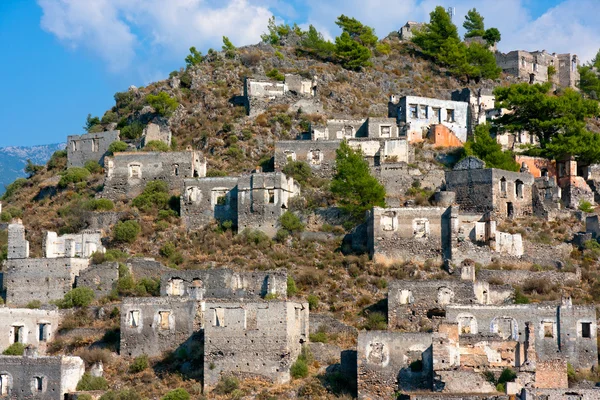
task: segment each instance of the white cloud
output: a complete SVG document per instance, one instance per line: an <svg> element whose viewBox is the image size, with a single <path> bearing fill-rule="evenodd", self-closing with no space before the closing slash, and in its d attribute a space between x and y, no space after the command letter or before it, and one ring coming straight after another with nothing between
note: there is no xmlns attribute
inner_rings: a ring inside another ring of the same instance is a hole
<svg viewBox="0 0 600 400"><path fill-rule="evenodd" d="M244 45L258 42L261 34L266 28L271 12L264 6L251 4L249 0L224 0L217 4L201 0L37 0L43 11L41 26L66 44L74 48L85 48L95 53L108 63L109 68L114 71L126 69L136 60L136 54L146 53L161 57L183 56L191 45L201 49L212 47L220 48L223 36L228 36L235 45Z"/></svg>

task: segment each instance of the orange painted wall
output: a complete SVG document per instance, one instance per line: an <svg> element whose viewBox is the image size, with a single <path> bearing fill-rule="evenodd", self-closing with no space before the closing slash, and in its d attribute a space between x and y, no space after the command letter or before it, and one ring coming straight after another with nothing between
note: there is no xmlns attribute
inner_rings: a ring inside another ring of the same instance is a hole
<svg viewBox="0 0 600 400"><path fill-rule="evenodd" d="M463 143L454 135L452 131L445 126L441 124L436 124L431 126L430 136L434 143L435 147L462 147Z"/></svg>
<svg viewBox="0 0 600 400"><path fill-rule="evenodd" d="M527 156L519 155L515 155L515 160L520 166L524 162L529 169L529 171L535 178L542 177L542 169L547 169L549 177L556 177L557 175L556 164L554 160L545 159L545 158Z"/></svg>

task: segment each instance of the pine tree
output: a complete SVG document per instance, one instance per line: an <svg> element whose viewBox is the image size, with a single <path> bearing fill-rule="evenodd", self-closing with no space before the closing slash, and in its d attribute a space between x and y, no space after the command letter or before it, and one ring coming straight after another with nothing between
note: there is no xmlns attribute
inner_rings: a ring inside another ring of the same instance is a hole
<svg viewBox="0 0 600 400"><path fill-rule="evenodd" d="M468 11L465 17L465 21L463 25L467 32L465 34L465 39L472 37L483 36L485 32L484 21L484 17L474 8Z"/></svg>
<svg viewBox="0 0 600 400"><path fill-rule="evenodd" d="M365 160L360 149L354 151L344 140L336 152L336 172L331 184L331 191L339 200L339 206L357 219L361 218L367 210L374 206L385 207L385 189L371 173L368 164Z"/></svg>
<svg viewBox="0 0 600 400"><path fill-rule="evenodd" d="M466 142L464 147L466 156L476 156L485 162L487 167L491 168L495 168L512 171L519 171L519 164L514 161L512 152L508 151L503 151L501 146L490 134L490 126L486 124L476 126L473 139Z"/></svg>
<svg viewBox="0 0 600 400"><path fill-rule="evenodd" d="M451 40L460 42L460 40L456 26L453 24L449 15L443 7L437 6L434 11L430 13L430 21L423 29L416 32L415 33L412 40L415 44L419 45L425 54L435 58L442 47L447 40Z"/></svg>
<svg viewBox="0 0 600 400"><path fill-rule="evenodd" d="M336 55L340 60L341 65L345 68L354 70L373 65L370 63L371 51L366 47L362 45L351 37L348 32L344 32L339 36L335 40Z"/></svg>

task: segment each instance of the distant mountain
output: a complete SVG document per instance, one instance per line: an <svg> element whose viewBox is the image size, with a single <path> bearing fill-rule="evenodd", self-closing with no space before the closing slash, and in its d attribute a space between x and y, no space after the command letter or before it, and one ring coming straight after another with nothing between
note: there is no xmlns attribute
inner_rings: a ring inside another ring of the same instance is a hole
<svg viewBox="0 0 600 400"><path fill-rule="evenodd" d="M19 177L26 177L24 170L28 158L35 164L45 164L54 152L65 148L65 143L54 144L25 147L8 147L0 148L0 195L4 193L6 184L7 186Z"/></svg>

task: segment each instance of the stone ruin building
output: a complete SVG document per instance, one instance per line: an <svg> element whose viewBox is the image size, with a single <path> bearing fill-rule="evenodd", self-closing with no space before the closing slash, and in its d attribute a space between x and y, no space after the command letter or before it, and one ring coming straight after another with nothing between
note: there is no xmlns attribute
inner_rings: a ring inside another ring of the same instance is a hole
<svg viewBox="0 0 600 400"><path fill-rule="evenodd" d="M0 355L0 398L6 398L22 400L29 399L52 400L63 400L68 393L75 391L78 383L85 371L84 361L80 357L60 356L38 356L34 350L26 349L25 356L8 356Z"/></svg>
<svg viewBox="0 0 600 400"><path fill-rule="evenodd" d="M72 135L67 137L67 167L84 167L87 161L95 161L104 166L104 159L107 155L108 149L111 143L119 140L120 131L116 130L96 133L89 133L81 135Z"/></svg>
<svg viewBox="0 0 600 400"><path fill-rule="evenodd" d="M400 39L406 41L411 40L414 34L414 31L421 29L425 24L426 23L420 23L412 21L408 21L405 25L401 27L399 31L398 31Z"/></svg>
<svg viewBox="0 0 600 400"><path fill-rule="evenodd" d="M557 86L568 87L576 89L580 78L578 70L579 62L578 55L549 53L544 50L531 52L519 50L515 50L505 54L500 52L495 53L497 65L502 69L504 73L515 76L520 80L531 84L551 82ZM552 66L554 70L554 74L549 70Z"/></svg>
<svg viewBox="0 0 600 400"><path fill-rule="evenodd" d="M142 136L142 147L145 147L149 142L154 141L159 141L171 146L172 140L172 134L167 120L163 118L155 118L154 122L150 122L144 129Z"/></svg>
<svg viewBox="0 0 600 400"><path fill-rule="evenodd" d="M287 301L287 273L282 271L248 272L236 273L230 270L215 269L202 271L171 271L161 279L161 298L125 298L121 310L121 353L130 356L145 354L152 356L179 349L199 348L198 353L202 357L198 373L202 377L204 390L210 391L222 376L257 377L277 383L284 383L290 380L289 368L300 353L303 343L308 342L308 303Z"/></svg>
<svg viewBox="0 0 600 400"><path fill-rule="evenodd" d="M300 185L293 179L280 172L266 173L258 172L238 177L212 177L192 179L185 179L183 183L183 193L181 197L181 216L188 229L199 229L207 225L214 220L221 222L230 221L240 232L245 229L260 230L271 236L275 235L279 227L279 219L289 208L291 199L300 194Z"/></svg>
<svg viewBox="0 0 600 400"><path fill-rule="evenodd" d="M254 117L265 111L270 106L277 104L289 104L293 112L300 109L306 113L316 113L322 111L322 107L316 95L317 87L317 82L316 77L309 79L303 79L301 76L293 74L286 74L284 82L273 81L268 78L256 79L247 77L244 81L243 96L243 104L246 108L247 113L250 117Z"/></svg>
<svg viewBox="0 0 600 400"><path fill-rule="evenodd" d="M86 286L91 288L98 295L106 295L111 291L114 284L118 279L118 263L107 263L90 266L90 258L93 252L104 251L100 239L100 234L96 232L87 232L58 236L53 232L47 232L44 251L45 257L41 258L29 258L29 243L25 238L25 229L19 220L8 225L8 246L9 250L2 279L4 293L7 304L24 305L32 301L47 303L52 300L62 299L67 292L76 287Z"/></svg>
<svg viewBox="0 0 600 400"><path fill-rule="evenodd" d="M393 118L370 118L358 120L334 119L328 120L325 126L311 126L310 140L303 140L281 141L276 142L274 160L276 169L282 169L288 161L305 161L318 176L331 177L334 171L336 151L344 139L352 147L361 149L366 159L371 166L377 166L387 163L408 163L411 158L408 142L400 136L396 122Z"/></svg>
<svg viewBox="0 0 600 400"><path fill-rule="evenodd" d="M388 331L363 331L359 333L357 361L358 399L385 399L399 391L417 399L429 399L424 391L453 398L451 394L470 393L478 399L488 398L484 394L496 393L496 388L488 382L483 372L499 374L505 367L517 371L517 380L506 384L507 394L511 395L551 388L558 390L567 388L567 359L575 368L588 369L597 367L597 330L594 306L573 306L568 298L559 303L520 305L512 304L512 289L509 285L500 286L474 280L475 270L471 265L460 272L463 280L421 281L390 281L388 297ZM425 320L429 322L434 332L400 332L395 329L413 330Z"/></svg>
<svg viewBox="0 0 600 400"><path fill-rule="evenodd" d="M140 152L119 152L110 157L106 157L105 163L106 175L104 189L100 196L115 200L125 198L132 198L142 193L147 183L156 180L162 180L168 184L169 190L180 191L185 178L204 177L206 173L206 160L201 152L192 151L178 152Z"/></svg>
<svg viewBox="0 0 600 400"><path fill-rule="evenodd" d="M495 97L493 94L493 90L488 88L480 88L476 89L464 88L465 89L453 91L451 94L452 101L459 101L468 103L467 116L467 131L469 135L473 134L475 127L478 125L486 123L488 119L492 119L495 117L494 112L496 111L495 106Z"/></svg>
<svg viewBox="0 0 600 400"><path fill-rule="evenodd" d="M462 143L467 140L468 118L468 114L469 104L463 101L455 101L413 96L396 96L394 95L390 97L388 116L397 119L401 137L405 137L410 143L420 142L427 138L428 134L432 126L441 125L447 127L449 137L447 140L451 143L452 135Z"/></svg>
<svg viewBox="0 0 600 400"><path fill-rule="evenodd" d="M57 332L61 316L56 308L38 309L0 307L0 328L3 332L0 336L0 354L14 343L20 343L33 346L41 353L45 353L47 344L54 338L55 332Z"/></svg>

